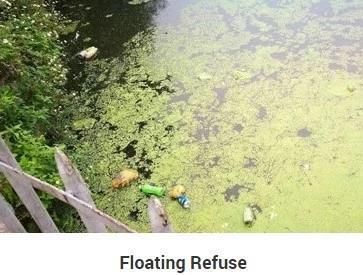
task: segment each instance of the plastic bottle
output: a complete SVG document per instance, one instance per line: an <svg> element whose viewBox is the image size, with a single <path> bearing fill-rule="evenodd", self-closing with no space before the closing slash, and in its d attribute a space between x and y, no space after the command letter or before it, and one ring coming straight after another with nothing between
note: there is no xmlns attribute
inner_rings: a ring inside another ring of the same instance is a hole
<svg viewBox="0 0 363 275"><path fill-rule="evenodd" d="M151 185L150 184L146 184L141 186L140 187L140 191L147 195L154 195L158 197L163 197L165 194L165 188Z"/></svg>

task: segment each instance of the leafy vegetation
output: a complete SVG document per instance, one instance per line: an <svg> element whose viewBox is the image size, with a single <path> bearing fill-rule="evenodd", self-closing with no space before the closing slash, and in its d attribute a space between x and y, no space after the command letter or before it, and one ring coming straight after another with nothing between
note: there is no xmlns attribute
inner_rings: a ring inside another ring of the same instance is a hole
<svg viewBox="0 0 363 275"><path fill-rule="evenodd" d="M33 175L59 187L60 182L55 166L53 144L59 135L54 122L59 111L60 101L64 95L62 89L65 79L66 70L63 65L62 48L58 40L58 34L62 27L58 16L51 6L40 1L28 0L16 0L8 2L0 0L0 84L0 131L9 146L23 169ZM8 199L24 219L29 217L23 213L23 207L9 187L3 180L0 187ZM56 212L59 207L51 197L42 195L42 200L55 219L59 219Z"/></svg>

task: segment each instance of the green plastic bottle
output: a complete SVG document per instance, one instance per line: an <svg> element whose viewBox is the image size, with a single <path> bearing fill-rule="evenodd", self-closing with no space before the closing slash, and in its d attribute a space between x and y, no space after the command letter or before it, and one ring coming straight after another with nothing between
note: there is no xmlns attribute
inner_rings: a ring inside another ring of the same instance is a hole
<svg viewBox="0 0 363 275"><path fill-rule="evenodd" d="M141 186L140 187L140 191L147 195L154 195L158 197L163 197L165 194L165 188L151 185L150 184L146 184Z"/></svg>

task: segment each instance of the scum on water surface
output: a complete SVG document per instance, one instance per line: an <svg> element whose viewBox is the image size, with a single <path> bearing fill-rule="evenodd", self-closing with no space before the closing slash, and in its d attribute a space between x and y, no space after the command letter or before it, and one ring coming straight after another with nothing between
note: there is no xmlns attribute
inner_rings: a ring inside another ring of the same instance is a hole
<svg viewBox="0 0 363 275"><path fill-rule="evenodd" d="M72 157L87 178L99 207L139 231L149 231L146 210L147 199L138 189L138 184L153 182L168 188L175 184L185 185L193 207L186 211L168 197L162 200L177 232L315 232L363 231L363 225L363 69L363 20L363 5L362 1L325 0L267 1L199 0L180 7L178 15L169 23L162 20L162 11L155 20L159 22L136 34L125 45L122 57L100 58L87 64L84 73L88 76L74 99L79 105L74 117L72 134L76 137L69 144ZM142 174L138 183L116 191L111 189L111 179L124 167L136 169ZM253 227L245 227L242 220L244 207L250 203L257 204L262 210Z"/></svg>

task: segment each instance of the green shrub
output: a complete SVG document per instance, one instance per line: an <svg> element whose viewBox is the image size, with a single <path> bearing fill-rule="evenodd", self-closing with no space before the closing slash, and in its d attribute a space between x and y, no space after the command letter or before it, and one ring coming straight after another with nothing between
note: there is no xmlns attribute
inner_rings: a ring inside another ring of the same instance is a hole
<svg viewBox="0 0 363 275"><path fill-rule="evenodd" d="M58 40L58 32L62 30L62 25L58 17L52 8L41 1L21 0L10 1L0 0L0 132L15 155L22 169L30 174L59 187L61 183L55 165L53 143L57 141L48 137L54 137L57 130L54 122L57 115L60 102L64 96L63 87L66 71L63 65L62 48ZM74 223L67 220L65 213L59 214L60 204L47 195L41 194L41 198L48 210L60 225ZM4 180L0 181L1 191L17 210L24 208ZM20 213L24 220L28 218L27 214Z"/></svg>
<svg viewBox="0 0 363 275"><path fill-rule="evenodd" d="M57 40L58 36L57 32L61 26L55 16L45 10L41 5L35 4L29 4L25 6L20 6L15 4L27 2L31 3L34 1L14 1L13 6L7 8L2 11L2 23L0 29L0 36L2 40L0 44L0 125L4 131L4 126L9 128L20 125L20 129L28 129L37 134L44 133L50 125L49 118L54 111L57 103L56 99L60 96L62 92L60 88L65 80L65 70L62 64L62 49Z"/></svg>

